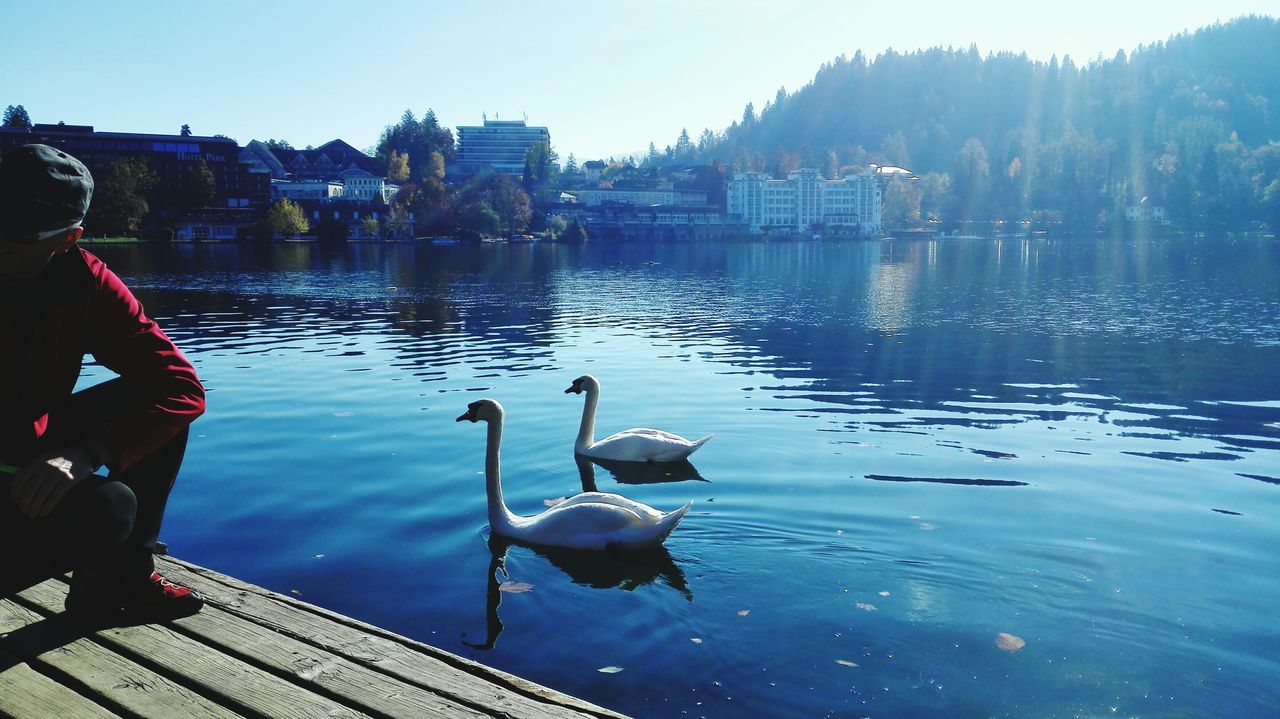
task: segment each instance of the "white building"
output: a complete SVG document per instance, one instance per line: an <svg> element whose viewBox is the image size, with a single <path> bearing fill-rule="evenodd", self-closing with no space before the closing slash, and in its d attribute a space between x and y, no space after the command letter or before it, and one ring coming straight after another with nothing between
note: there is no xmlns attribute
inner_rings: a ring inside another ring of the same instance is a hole
<svg viewBox="0 0 1280 719"><path fill-rule="evenodd" d="M746 225L753 234L773 231L808 232L818 226L829 228L855 228L863 235L878 234L882 229L881 207L882 201L881 189L871 174L856 174L837 180L825 180L817 169L801 168L790 173L786 180L772 180L766 173L739 173L729 183L727 189L727 214L731 220Z"/></svg>
<svg viewBox="0 0 1280 719"><path fill-rule="evenodd" d="M707 204L707 192L667 189L655 189L623 188L601 189L591 188L570 190L578 203L588 206L595 206L610 202L645 206L658 205L700 206Z"/></svg>
<svg viewBox="0 0 1280 719"><path fill-rule="evenodd" d="M525 153L536 143L543 143L550 146L549 130L545 127L528 126L524 120L511 121L489 120L486 116L482 126L458 126L457 157L454 170L464 176L470 176L479 172L486 167L491 167L496 173L515 177L523 177Z"/></svg>
<svg viewBox="0 0 1280 719"><path fill-rule="evenodd" d="M399 189L398 185L387 182L385 178L376 176L366 171L356 168L349 168L341 173L341 180L271 180L271 200L288 199L292 201L305 200L349 200L375 202L389 204Z"/></svg>
<svg viewBox="0 0 1280 719"><path fill-rule="evenodd" d="M352 166L340 174L343 185L342 197L346 199L377 201L389 204L398 190L399 186L389 182L383 177L376 176L364 170Z"/></svg>
<svg viewBox="0 0 1280 719"><path fill-rule="evenodd" d="M281 180L272 180L270 188L272 200L287 199L292 201L303 200L324 200L342 197L344 188L342 182L330 180L301 180L297 181Z"/></svg>

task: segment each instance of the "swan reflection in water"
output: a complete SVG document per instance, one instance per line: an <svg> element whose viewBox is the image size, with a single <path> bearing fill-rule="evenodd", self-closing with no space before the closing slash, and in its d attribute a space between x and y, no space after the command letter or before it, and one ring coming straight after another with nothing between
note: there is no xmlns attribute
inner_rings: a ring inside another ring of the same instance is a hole
<svg viewBox="0 0 1280 719"><path fill-rule="evenodd" d="M479 650L493 650L504 627L498 611L502 596L501 583L509 578L504 567L509 549L513 546L524 548L539 556L546 558L552 565L566 574L573 583L597 589L619 589L630 591L660 581L678 591L690 602L694 600L684 574L665 547L641 550L594 551L531 545L497 535L490 535L488 542L491 560L488 566L486 593L486 637L484 643L474 643L462 640L463 645Z"/></svg>
<svg viewBox="0 0 1280 719"><path fill-rule="evenodd" d="M584 493L598 491L595 479L595 465L607 470L620 484L652 484L685 481L697 481L708 482L688 460L655 463L608 460L580 455L575 455Z"/></svg>

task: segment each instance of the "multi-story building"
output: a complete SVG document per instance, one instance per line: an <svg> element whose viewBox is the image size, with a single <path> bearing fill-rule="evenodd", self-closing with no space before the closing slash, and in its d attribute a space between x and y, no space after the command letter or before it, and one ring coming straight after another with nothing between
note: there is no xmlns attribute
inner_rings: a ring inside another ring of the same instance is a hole
<svg viewBox="0 0 1280 719"><path fill-rule="evenodd" d="M96 131L91 125L36 124L31 128L0 128L0 152L25 144L45 144L62 149L82 161L99 182L109 176L112 164L119 159L140 157L158 178L152 193L158 201L153 207L161 212L176 209L189 175L188 170L202 160L213 174L215 194L211 207L238 208L263 205L268 201L270 175L258 171L250 164L239 161L240 149L235 140L224 137L107 132Z"/></svg>
<svg viewBox="0 0 1280 719"><path fill-rule="evenodd" d="M643 206L656 205L701 206L707 205L708 192L686 190L654 188L617 188L607 189L586 188L569 190L578 203L588 206L593 206L608 203L617 203Z"/></svg>
<svg viewBox="0 0 1280 719"><path fill-rule="evenodd" d="M506 121L485 119L482 126L458 126L457 158L450 173L465 176L473 175L488 167L500 174L518 177L523 175L526 152L537 142L550 144L549 130L545 127L529 127L524 120Z"/></svg>
<svg viewBox="0 0 1280 719"><path fill-rule="evenodd" d="M882 195L879 185L871 174L855 174L836 180L825 180L817 169L801 168L790 173L786 180L774 180L764 173L749 172L736 175L728 184L726 215L733 221L743 225L752 233L777 232L807 232L817 229L846 229L864 235L878 234L882 229L881 211Z"/></svg>

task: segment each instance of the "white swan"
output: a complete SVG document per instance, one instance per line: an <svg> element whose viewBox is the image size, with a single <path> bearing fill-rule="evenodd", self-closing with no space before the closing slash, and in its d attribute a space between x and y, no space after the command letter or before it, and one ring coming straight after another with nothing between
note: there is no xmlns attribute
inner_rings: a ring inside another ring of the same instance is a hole
<svg viewBox="0 0 1280 719"><path fill-rule="evenodd" d="M574 380L565 393L579 394L585 392L586 398L578 436L575 443L575 454L607 460L641 462L672 462L686 459L715 435L709 435L694 441L672 433L650 428L634 428L621 431L596 442L594 438L595 415L600 393L600 382L591 375L585 375Z"/></svg>
<svg viewBox="0 0 1280 719"><path fill-rule="evenodd" d="M499 451L505 411L496 400L482 399L468 405L468 410L455 421L488 422L485 468L489 518L492 533L532 544L592 550L657 547L673 531L690 508L692 501L669 514L649 506L612 493L585 492L566 499L538 515L528 517L512 514L503 501L500 476Z"/></svg>

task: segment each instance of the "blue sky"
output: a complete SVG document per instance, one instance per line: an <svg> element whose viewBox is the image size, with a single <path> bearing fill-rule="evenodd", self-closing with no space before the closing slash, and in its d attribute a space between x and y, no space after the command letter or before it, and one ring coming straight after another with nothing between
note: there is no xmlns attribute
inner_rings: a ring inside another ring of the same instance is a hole
<svg viewBox="0 0 1280 719"><path fill-rule="evenodd" d="M1079 63L1246 14L1277 14L1276 0L1155 1L1083 0L1046 5L1024 2L858 2L854 0L583 2L344 2L269 0L202 3L28 1L0 0L0 105L24 104L35 121L89 124L110 131L175 132L187 122L196 134L224 134L241 141L283 137L299 147L341 138L362 149L374 145L381 130L409 108L419 115L430 106L445 125L478 124L483 114L548 126L557 152L584 160L645 150L651 140L663 148L686 126L695 138L704 127L725 128L750 100L759 108L784 85L791 92L810 82L819 65L839 55L976 44L982 52L1023 51L1035 59L1069 55Z"/></svg>

